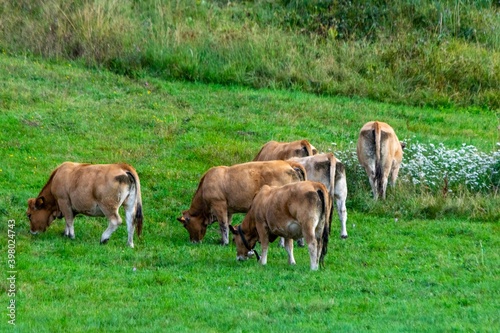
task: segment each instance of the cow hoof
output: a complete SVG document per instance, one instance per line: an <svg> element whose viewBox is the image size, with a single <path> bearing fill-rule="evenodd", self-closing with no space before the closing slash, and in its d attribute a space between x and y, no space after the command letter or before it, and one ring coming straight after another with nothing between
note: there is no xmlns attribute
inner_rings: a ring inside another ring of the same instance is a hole
<svg viewBox="0 0 500 333"><path fill-rule="evenodd" d="M102 240L101 239L100 244L106 244L108 242L109 238L107 239Z"/></svg>
<svg viewBox="0 0 500 333"><path fill-rule="evenodd" d="M347 239L348 237L348 235L341 235L341 239Z"/></svg>

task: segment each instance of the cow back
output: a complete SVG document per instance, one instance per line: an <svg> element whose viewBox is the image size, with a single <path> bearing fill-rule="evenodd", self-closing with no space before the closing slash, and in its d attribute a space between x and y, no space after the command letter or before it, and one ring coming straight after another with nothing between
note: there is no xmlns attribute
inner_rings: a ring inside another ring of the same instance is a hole
<svg viewBox="0 0 500 333"><path fill-rule="evenodd" d="M309 142L310 141L304 139L291 142L283 142L271 141L265 144L261 149L254 159L254 161L286 160L295 157L304 157L313 155L316 150Z"/></svg>

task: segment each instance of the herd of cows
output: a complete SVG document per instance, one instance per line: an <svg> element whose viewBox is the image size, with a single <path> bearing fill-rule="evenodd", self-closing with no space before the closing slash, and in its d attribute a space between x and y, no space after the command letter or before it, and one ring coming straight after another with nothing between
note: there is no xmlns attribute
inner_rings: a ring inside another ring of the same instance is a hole
<svg viewBox="0 0 500 333"><path fill-rule="evenodd" d="M309 251L311 269L316 270L322 262L327 251L334 202L336 203L340 224L340 238L347 238L346 222L347 218L346 205L347 189L345 167L332 153L319 153L306 139L287 143L271 141L264 145L253 161L231 166L217 166L210 169L202 176L189 208L178 219L188 232L191 242L198 242L202 240L209 225L218 221L224 246L229 243L229 231L233 234L237 249L237 260L243 260L255 255L262 265L266 265L269 243L280 237L288 254L289 264L295 264L293 253L293 240L305 240ZM74 217L78 214L107 217L109 221L108 227L101 236L101 243L106 243L122 221L119 212L119 207L124 206L128 235L128 246L134 247L133 238L134 230L141 236L143 220L142 203L139 176L132 166L125 164L88 164L65 162L54 170L37 197L28 200L27 216L30 222L30 232L34 234L45 231L55 219L64 217L66 224L64 235L74 239ZM393 129L386 123L375 121L366 123L360 131L357 146L358 160L367 172L374 198L384 198L389 177L394 185L401 163L404 144L400 143ZM239 226L231 226L231 220L234 213L247 213ZM257 242L261 243L262 255L258 255L254 248Z"/></svg>

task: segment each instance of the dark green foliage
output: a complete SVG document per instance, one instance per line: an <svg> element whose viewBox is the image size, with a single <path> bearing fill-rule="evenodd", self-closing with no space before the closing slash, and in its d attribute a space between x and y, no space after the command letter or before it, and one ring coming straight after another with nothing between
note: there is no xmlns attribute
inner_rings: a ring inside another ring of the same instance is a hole
<svg viewBox="0 0 500 333"><path fill-rule="evenodd" d="M137 78L149 75L170 80L174 79L230 85L235 84L263 88L300 90L324 95L360 96L380 101L412 105L449 106L475 106L489 110L500 108L500 32L500 18L496 1L440 1L418 0L392 1L375 0L361 1L290 1L131 1L104 2L76 0L18 1L0 0L2 15L0 30L0 50L12 54L40 55L52 59L71 59L80 61L93 68L106 68L122 75Z"/></svg>

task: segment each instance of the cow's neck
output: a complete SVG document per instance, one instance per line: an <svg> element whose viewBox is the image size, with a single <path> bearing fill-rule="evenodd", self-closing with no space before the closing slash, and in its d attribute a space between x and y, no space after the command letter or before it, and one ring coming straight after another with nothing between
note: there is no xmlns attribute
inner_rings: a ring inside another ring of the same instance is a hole
<svg viewBox="0 0 500 333"><path fill-rule="evenodd" d="M209 222L213 222L214 218L213 220L211 213L210 215L210 210L204 199L202 198L201 191L197 191L194 196L189 210L189 214L192 216L200 216L206 219L212 220Z"/></svg>
<svg viewBox="0 0 500 333"><path fill-rule="evenodd" d="M245 218L241 224L240 227L242 231L246 236L246 238L249 242L250 247L254 247L256 243L258 238L258 234L254 220L250 218Z"/></svg>
<svg viewBox="0 0 500 333"><path fill-rule="evenodd" d="M46 208L53 211L59 211L59 208L56 199L52 193L50 188L50 184L48 182L48 184L44 186L44 187L39 194L38 197L43 197L44 199L44 204L45 208Z"/></svg>

